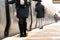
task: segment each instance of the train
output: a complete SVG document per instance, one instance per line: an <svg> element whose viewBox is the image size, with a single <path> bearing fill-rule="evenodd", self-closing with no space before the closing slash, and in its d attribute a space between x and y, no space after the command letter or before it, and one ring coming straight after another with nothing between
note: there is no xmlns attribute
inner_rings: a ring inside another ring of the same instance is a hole
<svg viewBox="0 0 60 40"><path fill-rule="evenodd" d="M0 0L0 39L4 38L4 31L5 31L5 28L8 24L7 22L9 22L10 25L9 26L10 26L10 29L9 29L9 36L12 36L15 35L19 33L19 28L18 28L18 20L20 20L16 17L16 9L15 9L15 4L13 4L11 5L11 4L9 4L7 5L7 1L10 1L10 0ZM37 18L36 19L35 4L37 3L35 1L31 1L31 5L29 9L29 16L26 21L27 21L27 31L30 31L33 30L33 29L38 28ZM55 21L54 21L54 12L55 12L55 9L53 9L54 11L52 11L52 8L54 8L54 7L50 7L51 5L48 5L46 6L46 5L44 5L45 6L46 13L45 12L44 25L43 26L47 25L47 24L54 23ZM49 7L51 8L50 10ZM7 6L9 7L7 8ZM8 15L10 15L8 16ZM9 5L9 6L8 5ZM9 19L9 20L8 20Z"/></svg>

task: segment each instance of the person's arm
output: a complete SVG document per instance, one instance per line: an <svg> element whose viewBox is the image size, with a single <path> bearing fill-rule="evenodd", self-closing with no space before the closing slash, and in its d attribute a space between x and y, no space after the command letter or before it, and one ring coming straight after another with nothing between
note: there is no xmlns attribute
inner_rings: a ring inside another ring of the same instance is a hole
<svg viewBox="0 0 60 40"><path fill-rule="evenodd" d="M27 6L30 6L31 5L30 0L27 0L25 1Z"/></svg>
<svg viewBox="0 0 60 40"><path fill-rule="evenodd" d="M45 7L43 5L43 13L45 13Z"/></svg>
<svg viewBox="0 0 60 40"><path fill-rule="evenodd" d="M35 11L38 12L39 7L38 6L38 2L35 6Z"/></svg>
<svg viewBox="0 0 60 40"><path fill-rule="evenodd" d="M37 11L36 6L35 8L36 13Z"/></svg>
<svg viewBox="0 0 60 40"><path fill-rule="evenodd" d="M29 1L27 5L30 6L31 4Z"/></svg>

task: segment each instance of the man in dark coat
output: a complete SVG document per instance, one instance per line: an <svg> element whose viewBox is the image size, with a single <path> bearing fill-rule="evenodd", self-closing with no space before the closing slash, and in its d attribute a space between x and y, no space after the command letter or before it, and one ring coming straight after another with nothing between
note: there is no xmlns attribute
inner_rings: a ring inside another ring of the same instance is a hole
<svg viewBox="0 0 60 40"><path fill-rule="evenodd" d="M41 30L43 28L42 24L43 26L43 20L45 11L44 13L44 7L41 3L41 0L39 2L38 0L36 6L35 10L37 13L37 17L39 22L39 26Z"/></svg>
<svg viewBox="0 0 60 40"><path fill-rule="evenodd" d="M7 3L11 4L15 3L16 7L17 15L18 20L19 19L18 25L19 24L20 36L21 37L26 37L27 35L26 31L27 27L26 18L28 18L29 10L29 2L26 1L28 0L24 0L24 4L22 3L21 5L20 2L21 1L23 0L13 0Z"/></svg>

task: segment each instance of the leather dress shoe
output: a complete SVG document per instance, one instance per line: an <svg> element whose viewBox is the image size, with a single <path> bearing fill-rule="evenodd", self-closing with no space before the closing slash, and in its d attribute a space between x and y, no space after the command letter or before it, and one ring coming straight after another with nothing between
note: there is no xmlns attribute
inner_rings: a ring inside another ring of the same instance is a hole
<svg viewBox="0 0 60 40"><path fill-rule="evenodd" d="M20 35L20 37L27 37L27 32L26 34Z"/></svg>

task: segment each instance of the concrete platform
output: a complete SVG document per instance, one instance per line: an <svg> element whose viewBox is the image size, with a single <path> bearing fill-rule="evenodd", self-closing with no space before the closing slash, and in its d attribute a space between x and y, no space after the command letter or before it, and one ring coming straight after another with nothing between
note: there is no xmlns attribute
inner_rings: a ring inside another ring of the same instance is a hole
<svg viewBox="0 0 60 40"><path fill-rule="evenodd" d="M60 22L56 23L54 23L46 26L45 25L43 29L39 29L39 28L33 30L29 32L28 33L27 31L28 35L27 37L19 37L19 34L16 35L11 37L8 37L2 40L60 40Z"/></svg>

